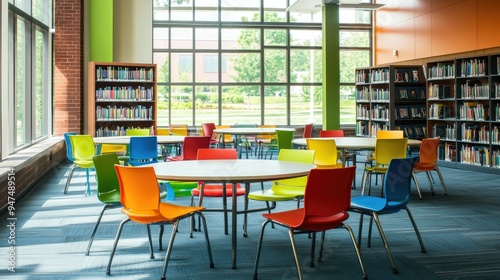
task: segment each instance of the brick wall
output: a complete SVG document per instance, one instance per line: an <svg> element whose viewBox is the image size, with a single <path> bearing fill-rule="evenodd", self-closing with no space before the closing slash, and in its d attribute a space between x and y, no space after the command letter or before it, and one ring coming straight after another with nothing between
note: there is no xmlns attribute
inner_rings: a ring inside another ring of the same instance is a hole
<svg viewBox="0 0 500 280"><path fill-rule="evenodd" d="M61 135L66 132L73 131L81 132L83 128L83 84L84 58L83 54L84 40L84 13L83 0L55 0L55 23L54 50L55 63L54 76L54 135Z"/></svg>

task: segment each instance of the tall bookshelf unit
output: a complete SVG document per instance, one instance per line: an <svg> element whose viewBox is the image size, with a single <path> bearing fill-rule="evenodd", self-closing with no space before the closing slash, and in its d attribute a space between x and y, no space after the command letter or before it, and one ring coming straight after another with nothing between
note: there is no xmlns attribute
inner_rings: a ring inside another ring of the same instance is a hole
<svg viewBox="0 0 500 280"><path fill-rule="evenodd" d="M478 171L500 173L500 140L499 136L500 120L499 114L500 106L500 55L469 57L428 63L428 94L427 106L429 114L427 125L430 131L430 137L441 137L438 153L438 157L441 165L465 169L472 169Z"/></svg>
<svg viewBox="0 0 500 280"><path fill-rule="evenodd" d="M419 139L425 137L427 132L426 125L426 85L425 76L421 65L398 65L394 66L362 68L356 69L356 135L366 137L376 137L377 130L403 130L406 137L410 138Z"/></svg>
<svg viewBox="0 0 500 280"><path fill-rule="evenodd" d="M118 136L125 135L127 129L136 128L145 128L150 129L150 135L156 134L157 105L157 68L156 64L123 63L101 62L89 62L88 69L88 133L94 136Z"/></svg>

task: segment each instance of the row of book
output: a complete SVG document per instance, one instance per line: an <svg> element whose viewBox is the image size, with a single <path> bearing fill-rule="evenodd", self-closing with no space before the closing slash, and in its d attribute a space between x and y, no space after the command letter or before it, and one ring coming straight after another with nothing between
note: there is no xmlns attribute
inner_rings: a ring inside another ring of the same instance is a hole
<svg viewBox="0 0 500 280"><path fill-rule="evenodd" d="M370 74L366 71L362 70L358 70L357 72L356 70L355 83L369 83L370 79Z"/></svg>
<svg viewBox="0 0 500 280"><path fill-rule="evenodd" d="M460 66L460 73L461 77L468 77L485 76L487 73L487 67L488 67L487 63L485 59L479 59L475 58L477 59L468 59L470 60L463 59Z"/></svg>
<svg viewBox="0 0 500 280"><path fill-rule="evenodd" d="M100 88L96 90L96 101L106 101L110 100L115 101L119 100L124 101L136 101L140 100L145 101L153 101L153 88L147 88L139 86L135 88L131 86L125 87L110 87Z"/></svg>
<svg viewBox="0 0 500 280"><path fill-rule="evenodd" d="M488 120L488 108L485 109L484 105L482 103L472 102L465 102L464 104L459 106L458 117L462 120L466 120L483 121Z"/></svg>
<svg viewBox="0 0 500 280"><path fill-rule="evenodd" d="M482 146L473 146L463 145L460 150L460 162L462 163L475 165L482 166L489 166L490 164L490 151L488 147Z"/></svg>
<svg viewBox="0 0 500 280"><path fill-rule="evenodd" d="M370 106L358 104L356 108L357 113L356 115L358 119L364 119L368 120L368 119L384 121L388 121L389 119L389 109L384 105L378 105L380 104L375 105L371 110L369 107Z"/></svg>
<svg viewBox="0 0 500 280"><path fill-rule="evenodd" d="M125 136L127 135L126 131L129 129L149 129L150 131L149 135L155 135L154 127L153 126L149 127L132 127L116 126L115 128L105 127L101 127L96 130L96 137L100 137L119 136Z"/></svg>
<svg viewBox="0 0 500 280"><path fill-rule="evenodd" d="M444 99L453 98L453 97L450 85L444 85L429 83L428 90L428 99Z"/></svg>
<svg viewBox="0 0 500 280"><path fill-rule="evenodd" d="M460 98L467 99L489 99L490 97L490 89L489 84L469 84L469 81L466 82L468 83L460 85Z"/></svg>
<svg viewBox="0 0 500 280"><path fill-rule="evenodd" d="M430 67L429 66L428 73L428 78L431 79L443 79L454 78L455 76L455 65L453 64L437 63L437 64Z"/></svg>
<svg viewBox="0 0 500 280"><path fill-rule="evenodd" d="M375 69L373 71L372 69L370 76L372 84L374 82L389 82L389 70L387 69Z"/></svg>
<svg viewBox="0 0 500 280"><path fill-rule="evenodd" d="M476 124L467 124L463 123L462 125L461 123L461 139L462 141L466 141L482 143L486 143L486 144L490 142L490 133L489 129L485 126L480 126Z"/></svg>
<svg viewBox="0 0 500 280"><path fill-rule="evenodd" d="M426 94L425 87L399 87L397 91L398 91L398 99L401 100L426 100Z"/></svg>
<svg viewBox="0 0 500 280"><path fill-rule="evenodd" d="M377 131L380 130L389 130L389 126L387 124L381 123L371 123L360 121L359 120L356 124L356 135L365 136L376 137Z"/></svg>
<svg viewBox="0 0 500 280"><path fill-rule="evenodd" d="M112 106L108 106L104 107L100 106L96 106L96 121L121 120L153 120L153 106L148 107L140 105L134 107L130 107L118 106L114 105Z"/></svg>
<svg viewBox="0 0 500 280"><path fill-rule="evenodd" d="M96 80L99 81L141 81L154 82L154 69L152 68L149 69L143 68L117 67L113 66L109 66L105 67L98 67L96 70Z"/></svg>
<svg viewBox="0 0 500 280"><path fill-rule="evenodd" d="M495 108L493 108L494 111L492 115L496 116L495 117L494 120L496 121L500 121L500 105L498 102Z"/></svg>
<svg viewBox="0 0 500 280"><path fill-rule="evenodd" d="M403 68L397 68L399 69L395 69L395 81L396 83L407 82L420 82L421 80L418 68L411 68L407 69Z"/></svg>
<svg viewBox="0 0 500 280"><path fill-rule="evenodd" d="M500 83L495 83L494 88L494 94L493 98L500 99Z"/></svg>
<svg viewBox="0 0 500 280"><path fill-rule="evenodd" d="M452 114L450 106L438 103L434 103L429 106L429 110L428 115L429 113L429 119L443 119L452 118Z"/></svg>
<svg viewBox="0 0 500 280"><path fill-rule="evenodd" d="M426 107L423 105L400 105L395 107L395 113L396 119L425 119L427 115L426 112Z"/></svg>
<svg viewBox="0 0 500 280"><path fill-rule="evenodd" d="M500 150L494 150L492 153L492 159L491 166L495 168L500 168Z"/></svg>
<svg viewBox="0 0 500 280"><path fill-rule="evenodd" d="M387 89L378 89L374 88L370 90L368 87L364 87L361 89L356 89L355 93L357 102L363 101L367 102L372 101L389 101L390 99L390 91Z"/></svg>
<svg viewBox="0 0 500 280"><path fill-rule="evenodd" d="M400 126L395 126L396 131L397 130L403 130L404 134L405 137L410 138L425 138L427 134L427 131L425 126L421 125L402 125Z"/></svg>
<svg viewBox="0 0 500 280"><path fill-rule="evenodd" d="M433 127L433 137L440 137L441 140L448 140L455 141L457 136L455 124L451 125L443 124L435 124Z"/></svg>

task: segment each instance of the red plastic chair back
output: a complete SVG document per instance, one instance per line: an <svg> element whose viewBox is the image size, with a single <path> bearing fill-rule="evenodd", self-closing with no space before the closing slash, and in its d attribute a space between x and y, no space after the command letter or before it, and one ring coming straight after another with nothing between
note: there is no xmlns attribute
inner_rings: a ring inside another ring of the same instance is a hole
<svg viewBox="0 0 500 280"><path fill-rule="evenodd" d="M196 160L197 158L198 150L204 148L209 148L210 142L210 137L202 136L188 136L184 138L183 149L183 160Z"/></svg>
<svg viewBox="0 0 500 280"><path fill-rule="evenodd" d="M238 155L237 150L235 149L216 149L204 148L198 150L197 157L198 160L206 160L225 159L237 159Z"/></svg>
<svg viewBox="0 0 500 280"><path fill-rule="evenodd" d="M303 134L303 138L311 138L312 136L313 128L313 124L311 123L307 124L306 124L304 128Z"/></svg>
<svg viewBox="0 0 500 280"><path fill-rule="evenodd" d="M342 130L321 130L320 133L320 137L344 137L344 131Z"/></svg>

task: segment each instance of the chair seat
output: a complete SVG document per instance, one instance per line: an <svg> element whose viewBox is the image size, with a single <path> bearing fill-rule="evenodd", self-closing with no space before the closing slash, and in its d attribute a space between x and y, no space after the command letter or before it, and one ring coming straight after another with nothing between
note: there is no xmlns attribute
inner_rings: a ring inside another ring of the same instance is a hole
<svg viewBox="0 0 500 280"><path fill-rule="evenodd" d="M280 194L275 192L271 189L269 189L261 191L257 191L249 193L248 198L253 200L266 201L285 201L292 200L296 198L300 198L304 196L304 189L299 188L298 187L296 192L293 192L293 190L289 190L290 193L284 194Z"/></svg>
<svg viewBox="0 0 500 280"><path fill-rule="evenodd" d="M88 160L84 159L75 159L74 164L82 168L93 168L94 166L93 160L92 159Z"/></svg>
<svg viewBox="0 0 500 280"><path fill-rule="evenodd" d="M177 205L169 203L159 203L159 211L155 210L143 210L131 209L123 207L121 211L128 216L132 221L143 224L155 223L164 222L173 222L185 216L188 216L192 214L192 212L200 211L204 209L204 207L193 206L189 206Z"/></svg>
<svg viewBox="0 0 500 280"><path fill-rule="evenodd" d="M304 222L304 214L305 216L304 208L300 208L287 211L274 213L269 213L263 214L263 218L264 217L278 223L283 224L293 229L299 230L302 228L307 228L307 230L321 231L335 228L342 224L350 215L346 212L337 213L330 216L313 217L309 217Z"/></svg>
<svg viewBox="0 0 500 280"><path fill-rule="evenodd" d="M185 158L181 155L177 156L167 157L166 160L168 161L183 161L184 159Z"/></svg>
<svg viewBox="0 0 500 280"><path fill-rule="evenodd" d="M205 185L204 187L203 196L208 197L222 197L223 195L223 185L221 184L211 184L209 185ZM243 188L238 184L237 186L236 193L237 196L245 195L245 189ZM232 196L232 188L231 184L226 184L226 196ZM200 194L201 189L197 188L191 190L191 194L194 196L199 196Z"/></svg>
<svg viewBox="0 0 500 280"><path fill-rule="evenodd" d="M381 214L386 214L399 212L401 209L401 202L398 201L394 202L388 201L386 206L386 199L382 197L366 196L358 196L351 199L351 209L356 210L360 212L375 212Z"/></svg>
<svg viewBox="0 0 500 280"><path fill-rule="evenodd" d="M435 169L436 165L435 163L423 163L417 162L414 166L414 171L418 172L419 171L431 171Z"/></svg>

